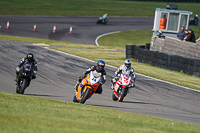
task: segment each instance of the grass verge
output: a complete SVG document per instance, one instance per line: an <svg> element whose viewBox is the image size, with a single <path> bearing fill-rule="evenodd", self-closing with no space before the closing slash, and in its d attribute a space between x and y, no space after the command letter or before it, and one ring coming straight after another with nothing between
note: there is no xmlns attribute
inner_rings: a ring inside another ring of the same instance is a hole
<svg viewBox="0 0 200 133"><path fill-rule="evenodd" d="M142 1L120 0L57 0L59 1L51 0L31 0L1 0L0 3L0 15L20 15L53 16L100 16L104 14L104 13L108 13L109 16L154 16L155 10L157 8L161 8L165 9L167 4L169 4L168 2L146 2ZM177 4L179 10L192 11L194 15L199 14L200 14L200 9L199 11L200 3L190 3L192 2L185 3L181 2L179 3L175 3L171 2L170 4Z"/></svg>
<svg viewBox="0 0 200 133"><path fill-rule="evenodd" d="M143 115L103 108L95 106L85 105L69 102L55 100L37 97L15 94L8 93L4 92L0 92L0 133L18 133L26 132L53 133L70 132L76 133L80 132L97 133L120 133L124 132L129 133L170 133L174 132L179 133L198 133L200 129L200 126L188 123L175 121L166 119Z"/></svg>

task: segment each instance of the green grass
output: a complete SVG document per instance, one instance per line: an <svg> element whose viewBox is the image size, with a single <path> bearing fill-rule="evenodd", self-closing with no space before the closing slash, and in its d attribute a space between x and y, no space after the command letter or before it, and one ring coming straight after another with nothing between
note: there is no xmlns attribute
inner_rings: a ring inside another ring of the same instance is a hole
<svg viewBox="0 0 200 133"><path fill-rule="evenodd" d="M188 27L193 30L195 35L195 39L198 39L200 35L200 27L196 26L191 26L193 27Z"/></svg>
<svg viewBox="0 0 200 133"><path fill-rule="evenodd" d="M99 45L104 46L121 47L119 48L125 49L127 44L132 44L143 45L147 43L151 43L150 42L152 35L152 30L150 29L146 29L148 30L140 30L126 31L113 34L112 34L105 36L101 37L98 41Z"/></svg>
<svg viewBox="0 0 200 133"><path fill-rule="evenodd" d="M0 15L26 15L59 16L100 16L104 14L104 13L108 13L109 16L154 16L155 10L157 8L166 8L167 2L147 2L137 1L115 0L56 0L58 1L52 0L1 0L0 3ZM200 14L200 9L199 11L200 3L169 3L172 4L176 4L178 5L178 9L181 10L192 11L194 15L196 14Z"/></svg>
<svg viewBox="0 0 200 133"><path fill-rule="evenodd" d="M99 107L95 106L85 105L75 103L48 99L38 97L14 94L4 92L0 92L0 132L3 133L53 133L71 132L70 133L82 132L94 133L160 133L170 133L174 132L179 133L198 133L200 130L200 126L198 125L182 122L175 121L166 119L125 112L109 109Z"/></svg>

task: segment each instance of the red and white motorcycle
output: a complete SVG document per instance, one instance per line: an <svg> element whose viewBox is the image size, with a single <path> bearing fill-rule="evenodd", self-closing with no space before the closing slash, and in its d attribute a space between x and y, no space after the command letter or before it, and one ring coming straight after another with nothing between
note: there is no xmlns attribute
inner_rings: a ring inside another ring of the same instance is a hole
<svg viewBox="0 0 200 133"><path fill-rule="evenodd" d="M129 90L130 88L135 86L134 82L131 77L129 73L122 73L120 76L119 80L115 82L112 96L112 99L115 101L119 100L119 102L122 102L124 98L127 94L128 92L129 94Z"/></svg>

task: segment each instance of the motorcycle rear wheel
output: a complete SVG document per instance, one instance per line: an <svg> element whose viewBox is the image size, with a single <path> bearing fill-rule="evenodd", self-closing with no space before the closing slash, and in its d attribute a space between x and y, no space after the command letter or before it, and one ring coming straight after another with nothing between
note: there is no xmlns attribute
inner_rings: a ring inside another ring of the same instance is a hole
<svg viewBox="0 0 200 133"><path fill-rule="evenodd" d="M114 92L114 90L112 96L113 101L117 101L119 99L115 96Z"/></svg>
<svg viewBox="0 0 200 133"><path fill-rule="evenodd" d="M96 24L100 24L102 20L98 20L96 23Z"/></svg>
<svg viewBox="0 0 200 133"><path fill-rule="evenodd" d="M83 97L82 100L78 103L80 103L84 104L87 99L88 99L90 92L90 88L87 88L84 94L83 93Z"/></svg>
<svg viewBox="0 0 200 133"><path fill-rule="evenodd" d="M74 102L79 102L76 97L77 96L74 96L73 101Z"/></svg>

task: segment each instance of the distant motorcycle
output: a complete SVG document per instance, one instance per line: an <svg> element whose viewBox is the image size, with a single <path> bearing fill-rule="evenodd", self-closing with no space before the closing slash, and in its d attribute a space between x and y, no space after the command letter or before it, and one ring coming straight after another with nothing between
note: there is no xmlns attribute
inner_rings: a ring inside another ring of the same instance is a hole
<svg viewBox="0 0 200 133"><path fill-rule="evenodd" d="M82 90L78 90L78 88L74 89L75 93L73 94L75 94L73 100L73 102L78 102L84 104L86 100L92 97L92 96L95 92L100 84L100 75L95 71L91 71L87 76L87 77L82 80L82 82L86 82L86 85L82 87ZM79 85L80 86L82 86L81 82Z"/></svg>
<svg viewBox="0 0 200 133"><path fill-rule="evenodd" d="M199 24L199 20L198 15L194 15L196 16L194 18L190 18L189 24L192 25L198 25Z"/></svg>
<svg viewBox="0 0 200 133"><path fill-rule="evenodd" d="M21 68L19 72L19 74L17 78L16 91L16 93L20 94L24 94L25 89L29 86L32 79L33 74L34 72L32 67L30 63L29 64L28 62L24 64Z"/></svg>
<svg viewBox="0 0 200 133"><path fill-rule="evenodd" d="M99 20L95 23L99 24L102 23L103 24L107 24L108 22L108 17L107 16L105 17L99 17Z"/></svg>
<svg viewBox="0 0 200 133"><path fill-rule="evenodd" d="M115 101L119 100L119 102L122 102L125 96L129 93L129 90L132 86L133 88L132 83L133 82L129 73L125 73L124 75L123 72L120 76L119 80L116 82L115 81L114 88L112 96L113 101ZM119 87L116 86L120 85L119 86Z"/></svg>

